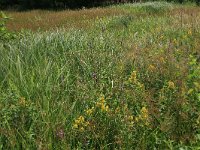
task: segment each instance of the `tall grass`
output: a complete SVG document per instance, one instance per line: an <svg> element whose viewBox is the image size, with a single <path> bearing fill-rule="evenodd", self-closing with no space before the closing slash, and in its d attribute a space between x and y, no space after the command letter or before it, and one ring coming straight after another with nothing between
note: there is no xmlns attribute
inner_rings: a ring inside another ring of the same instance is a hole
<svg viewBox="0 0 200 150"><path fill-rule="evenodd" d="M16 39L0 43L0 149L7 149L181 149L198 149L200 141L200 126L199 122L200 116L199 108L200 104L199 95L200 86L199 44L199 9L184 8L181 14L177 13L180 8L175 6L168 12L157 13L146 15L145 10L141 10L134 14L129 12L131 8L122 5L117 7L128 11L124 14L115 16L96 18L90 30L76 29L60 29L43 32L21 32L20 36ZM146 6L137 4L136 8ZM190 14L196 15L195 19ZM166 7L164 3L162 9Z"/></svg>
<svg viewBox="0 0 200 150"><path fill-rule="evenodd" d="M7 26L9 30L19 31L23 29L28 29L33 31L37 31L39 29L43 31L46 31L52 29L61 28L63 27L67 29L70 28L87 29L91 27L92 23L97 17L99 18L112 16L121 14L125 13L121 10L117 9L108 7L109 8L99 8L83 9L74 11L72 10L55 11L49 10L36 10L21 12L10 11L6 11L7 14L13 18L13 21L8 22Z"/></svg>

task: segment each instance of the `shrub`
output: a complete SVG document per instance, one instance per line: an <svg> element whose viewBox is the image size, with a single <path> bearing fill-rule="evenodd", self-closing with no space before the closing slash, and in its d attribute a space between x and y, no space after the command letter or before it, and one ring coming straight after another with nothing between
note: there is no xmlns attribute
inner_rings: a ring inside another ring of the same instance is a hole
<svg viewBox="0 0 200 150"><path fill-rule="evenodd" d="M7 30L6 25L6 23L10 18L6 16L2 11L0 14L0 42L3 41L5 41L11 39L15 37L15 35Z"/></svg>

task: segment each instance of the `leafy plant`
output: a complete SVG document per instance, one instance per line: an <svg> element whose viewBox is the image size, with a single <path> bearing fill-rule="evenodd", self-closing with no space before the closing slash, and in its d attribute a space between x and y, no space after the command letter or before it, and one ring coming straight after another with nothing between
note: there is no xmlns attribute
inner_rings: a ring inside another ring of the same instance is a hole
<svg viewBox="0 0 200 150"><path fill-rule="evenodd" d="M15 37L15 35L13 33L9 32L7 28L6 29L6 24L9 19L12 19L7 16L2 12L0 12L0 43L2 41L6 41Z"/></svg>

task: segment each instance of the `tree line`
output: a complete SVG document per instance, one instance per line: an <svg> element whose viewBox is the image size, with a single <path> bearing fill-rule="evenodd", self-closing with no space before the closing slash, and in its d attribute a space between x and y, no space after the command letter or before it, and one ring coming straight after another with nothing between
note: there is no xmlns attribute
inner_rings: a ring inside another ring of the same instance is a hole
<svg viewBox="0 0 200 150"><path fill-rule="evenodd" d="M87 7L91 7L101 5L111 4L116 3L136 2L140 2L140 1L144 2L149 0L0 0L0 8L16 7L21 8L27 9L38 8L74 8ZM183 3L184 1L188 1L195 2L198 4L200 3L200 0L165 0L168 1L173 1Z"/></svg>
<svg viewBox="0 0 200 150"><path fill-rule="evenodd" d="M127 2L131 0L0 0L0 7L3 8L7 7L11 7L16 6L14 7L29 8L68 8L85 7L90 7L103 4L110 3Z"/></svg>

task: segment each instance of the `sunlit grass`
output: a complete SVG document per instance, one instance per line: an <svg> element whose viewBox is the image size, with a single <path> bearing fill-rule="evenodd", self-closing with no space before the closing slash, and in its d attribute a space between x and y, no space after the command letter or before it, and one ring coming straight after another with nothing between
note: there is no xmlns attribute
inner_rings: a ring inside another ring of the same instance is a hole
<svg viewBox="0 0 200 150"><path fill-rule="evenodd" d="M149 3L145 4L128 4L106 8L75 11L50 12L44 11L22 12L9 12L14 19L23 16L21 26L16 21L16 28L12 25L12 21L7 25L11 30L19 30L23 28L34 30L40 29L48 31L22 31L16 39L0 43L0 149L7 149L181 149L198 149L200 140L200 101L199 97L200 87L200 67L199 63L200 55L199 46L200 38L200 9L193 6L181 6L165 3ZM25 19L31 16L36 19L40 18L38 26L32 25L26 27ZM57 22L62 22L62 18L71 19L75 23L63 24L57 27ZM88 25L84 24L84 20L89 20ZM56 18L50 22L46 21L54 17Z"/></svg>

